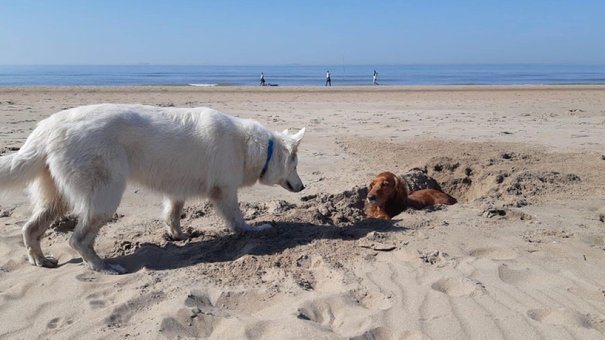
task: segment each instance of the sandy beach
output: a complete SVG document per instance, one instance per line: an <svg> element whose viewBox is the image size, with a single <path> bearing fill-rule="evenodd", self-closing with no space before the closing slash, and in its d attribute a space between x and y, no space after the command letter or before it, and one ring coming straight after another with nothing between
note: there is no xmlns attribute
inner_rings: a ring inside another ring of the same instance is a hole
<svg viewBox="0 0 605 340"><path fill-rule="evenodd" d="M129 185L115 219L101 230L95 246L100 256L112 258L132 272L118 277L90 271L68 244L71 224L68 218L47 231L42 241L43 250L59 259L58 269L35 268L28 263L20 229L32 211L25 194L0 195L0 339L208 338L293 339L604 339L605 331L605 86L560 86L321 87L0 87L0 155L17 151L39 120L63 109L92 103L136 103L181 107L207 106L236 116L256 119L272 130L307 127L299 153L299 173L307 188L296 195L277 187L254 186L240 191L241 208L250 224L273 222L275 230L264 234L236 236L229 232L204 199L187 202L182 223L194 236L188 241L168 241L160 220L161 196L142 187ZM459 204L429 210L404 212L390 222L364 219L363 214L364 190L377 173L388 170L403 175L414 169L436 179L444 190L458 199Z"/></svg>

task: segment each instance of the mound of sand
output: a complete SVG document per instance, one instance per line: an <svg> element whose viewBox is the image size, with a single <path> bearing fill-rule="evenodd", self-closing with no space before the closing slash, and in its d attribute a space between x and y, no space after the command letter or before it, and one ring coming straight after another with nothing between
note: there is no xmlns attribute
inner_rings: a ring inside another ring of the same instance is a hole
<svg viewBox="0 0 605 340"><path fill-rule="evenodd" d="M428 176L427 172L426 168L414 168L410 170L402 176L406 181L408 185L408 189L410 192L425 189L433 189L442 191L440 184L432 177Z"/></svg>
<svg viewBox="0 0 605 340"><path fill-rule="evenodd" d="M327 194L323 193L301 197L301 204L295 204L282 200L278 200L256 203L250 203L244 202L240 203L240 208L246 220L261 220L275 223L280 222L307 223L317 225L333 225L346 226L363 220L365 200L367 195L367 187L357 186L337 194ZM186 209L184 214L191 219L212 215L213 211L210 203L204 203L198 206L193 206Z"/></svg>
<svg viewBox="0 0 605 340"><path fill-rule="evenodd" d="M532 157L528 154L510 153L503 153L497 158L491 158L484 161L475 158L467 159L456 159L449 157L437 157L429 160L423 169L427 175L432 176L440 183L443 190L459 200L459 202L470 202L478 200L496 200L509 205L525 205L534 201L541 196L554 193L563 193L570 190L573 185L581 181L580 177L573 173L562 173L557 171L536 169L528 169L522 164Z"/></svg>

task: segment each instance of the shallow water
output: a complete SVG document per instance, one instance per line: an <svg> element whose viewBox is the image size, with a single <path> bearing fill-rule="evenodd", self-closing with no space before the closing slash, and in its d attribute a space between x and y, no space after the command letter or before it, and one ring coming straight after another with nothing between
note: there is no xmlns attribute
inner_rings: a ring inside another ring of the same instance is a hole
<svg viewBox="0 0 605 340"><path fill-rule="evenodd" d="M260 73L264 72L266 83L283 86L324 86L326 70L330 69L333 86L372 85L372 74L375 69L378 73L378 83L382 85L437 85L462 84L605 84L605 65L364 65L337 65L315 66L296 65L276 66L216 66L160 65L74 65L70 66L0 66L0 86L61 85L123 85L194 85L198 86L235 85L253 86L259 84Z"/></svg>

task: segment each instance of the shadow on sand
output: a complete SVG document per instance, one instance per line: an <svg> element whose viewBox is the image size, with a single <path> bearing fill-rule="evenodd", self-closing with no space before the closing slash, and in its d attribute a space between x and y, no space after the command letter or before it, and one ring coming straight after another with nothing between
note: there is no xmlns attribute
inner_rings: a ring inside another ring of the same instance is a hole
<svg viewBox="0 0 605 340"><path fill-rule="evenodd" d="M108 259L110 262L120 264L131 272L135 272L145 267L154 270L161 270L181 268L195 265L199 263L207 263L232 261L246 255L268 255L277 254L287 249L309 244L317 240L357 240L362 238L372 231L381 232L401 232L409 229L392 225L397 221L389 221L369 219L345 227L329 225L317 225L306 223L283 222L275 223L272 231L260 233L248 233L240 235L235 234L198 241L194 240L182 245L176 243L169 243L163 246L150 243L144 243L131 254Z"/></svg>

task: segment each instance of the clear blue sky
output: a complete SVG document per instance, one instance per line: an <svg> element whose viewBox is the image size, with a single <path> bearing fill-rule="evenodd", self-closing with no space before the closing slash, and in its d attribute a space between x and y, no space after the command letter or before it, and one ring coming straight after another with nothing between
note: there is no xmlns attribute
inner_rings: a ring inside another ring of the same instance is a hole
<svg viewBox="0 0 605 340"><path fill-rule="evenodd" d="M474 0L325 1L315 0L293 1L243 1L217 0L213 1L153 0L72 0L1 0L0 5L0 64L132 64L137 63L172 64L251 65L291 64L367 64L500 63L605 64L605 0Z"/></svg>

